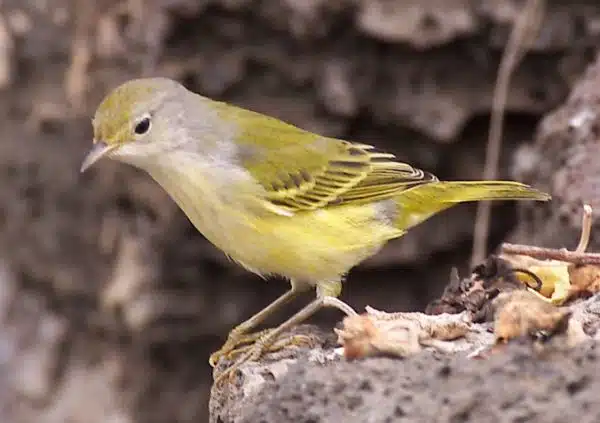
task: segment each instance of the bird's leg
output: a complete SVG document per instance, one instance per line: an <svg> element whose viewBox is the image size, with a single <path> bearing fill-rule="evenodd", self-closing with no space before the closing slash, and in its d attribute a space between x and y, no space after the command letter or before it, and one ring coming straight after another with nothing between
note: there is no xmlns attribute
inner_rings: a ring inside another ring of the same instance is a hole
<svg viewBox="0 0 600 423"><path fill-rule="evenodd" d="M277 327L271 330L265 331L264 335L257 339L253 345L247 349L246 353L242 356L233 364L216 377L214 383L217 384L227 377L231 375L248 361L259 359L265 350L276 342L282 346L282 341L277 339L282 333L303 322L322 308L327 307L332 307L337 309L350 316L358 314L350 306L337 298L341 290L341 282L332 282L322 283L317 286L317 298L307 305L286 321Z"/></svg>
<svg viewBox="0 0 600 423"><path fill-rule="evenodd" d="M260 311L231 330L225 343L220 349L212 354L209 359L210 366L214 367L219 360L224 356L228 356L237 351L237 347L241 344L247 344L255 341L266 334L269 330L260 331L255 333L247 334L249 332L281 307L288 303L302 291L298 285L292 281L291 289L286 292Z"/></svg>

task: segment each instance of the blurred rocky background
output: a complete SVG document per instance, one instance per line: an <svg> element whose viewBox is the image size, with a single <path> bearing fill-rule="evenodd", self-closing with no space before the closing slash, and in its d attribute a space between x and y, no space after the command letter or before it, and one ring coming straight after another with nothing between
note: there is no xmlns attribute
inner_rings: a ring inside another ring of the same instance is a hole
<svg viewBox="0 0 600 423"><path fill-rule="evenodd" d="M79 164L91 143L90 117L104 94L121 82L134 77L158 75L179 79L192 90L276 116L319 133L376 144L446 180L481 178L492 98L500 57L524 0L1 0L0 11L0 421L8 423L99 422L206 422L207 400L212 378L207 360L231 328L287 289L286 281L265 282L235 266L201 237L162 190L141 172L109 161L80 176ZM554 170L566 162L575 170L582 158L592 162L594 145L576 155L564 153L571 115L563 113L545 120L532 144L540 118L562 104L595 55L600 39L600 5L595 1L547 1L539 34L512 77L506 108L501 176L520 178L555 193L567 204L560 212L525 205L518 214L515 203L494 206L490 246L496 245L512 231L520 214L523 224L513 237L556 245L577 240L580 199L568 189L579 176L572 170L554 180ZM475 208L468 206L451 209L412 231L351 274L342 297L359 310L368 304L384 310L420 310L441 292L452 266L467 270ZM575 103L593 101L583 123L596 122L592 105L598 105L597 78L573 94ZM549 215L557 218L567 239L555 236ZM335 322L340 316L325 311L316 322ZM545 154L550 156L541 167L539 159Z"/></svg>

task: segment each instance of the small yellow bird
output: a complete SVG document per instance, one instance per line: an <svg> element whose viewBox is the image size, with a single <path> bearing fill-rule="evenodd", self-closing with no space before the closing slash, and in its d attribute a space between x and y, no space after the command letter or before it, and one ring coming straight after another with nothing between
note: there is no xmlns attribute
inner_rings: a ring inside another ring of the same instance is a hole
<svg viewBox="0 0 600 423"><path fill-rule="evenodd" d="M369 145L350 142L314 134L273 118L195 94L177 82L166 78L149 78L130 81L116 88L100 104L93 119L94 143L81 168L82 173L104 156L142 168L165 189L197 228L209 241L242 266L259 275L280 275L291 279L291 289L264 309L232 330L224 346L210 357L211 366L220 358L234 353L243 342L255 338L255 344L218 378L230 373L245 361L258 358L284 331L301 322L323 306L334 306L351 315L352 308L337 299L341 291L343 277L351 268L378 252L388 240L402 236L407 230L439 212L461 202L484 200L549 200L549 195L517 182L507 181L471 181L441 182L433 175L396 160L392 154L380 151ZM315 287L318 298L277 328L249 335L252 330L274 311L289 302L297 293Z"/></svg>

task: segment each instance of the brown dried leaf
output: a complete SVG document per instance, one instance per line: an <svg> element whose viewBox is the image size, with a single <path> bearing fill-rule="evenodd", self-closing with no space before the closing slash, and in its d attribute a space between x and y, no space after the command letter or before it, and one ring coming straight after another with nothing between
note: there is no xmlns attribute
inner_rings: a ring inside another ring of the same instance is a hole
<svg viewBox="0 0 600 423"><path fill-rule="evenodd" d="M496 310L494 329L498 341L543 333L550 335L566 331L571 313L568 309L560 308L542 299L530 291L514 291L509 293L501 293L494 301Z"/></svg>
<svg viewBox="0 0 600 423"><path fill-rule="evenodd" d="M421 313L386 313L367 307L367 314L345 317L342 329L336 329L339 342L343 345L345 358L351 359L383 354L403 357L415 354L423 348L421 342L433 339L442 340L451 340L462 337L469 331L470 321L465 314L444 314L432 316Z"/></svg>
<svg viewBox="0 0 600 423"><path fill-rule="evenodd" d="M482 264L475 267L469 278L460 279L457 272L454 268L450 280L441 298L435 300L426 307L426 314L459 313L466 310L472 314L474 322L493 321L493 311L491 305L492 300L500 293L520 289L526 289L527 285L518 276L511 263L493 254Z"/></svg>
<svg viewBox="0 0 600 423"><path fill-rule="evenodd" d="M596 265L572 265L568 267L568 272L570 280L570 288L568 294L568 298L571 299L583 296L588 296L600 291L600 266Z"/></svg>

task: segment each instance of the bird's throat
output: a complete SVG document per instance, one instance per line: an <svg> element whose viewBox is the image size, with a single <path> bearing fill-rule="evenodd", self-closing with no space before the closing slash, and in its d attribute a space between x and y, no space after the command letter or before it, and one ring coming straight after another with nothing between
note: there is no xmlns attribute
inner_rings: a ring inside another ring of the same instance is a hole
<svg viewBox="0 0 600 423"><path fill-rule="evenodd" d="M244 197L240 192L238 187L239 181L234 182L232 176L222 169L207 166L193 165L191 166L180 162L178 166L155 166L145 169L150 175L170 196L177 204L196 228L200 232L212 243L225 252L235 244L235 239L230 239L230 234L236 233L236 228L240 229L249 222L246 206L240 199Z"/></svg>

